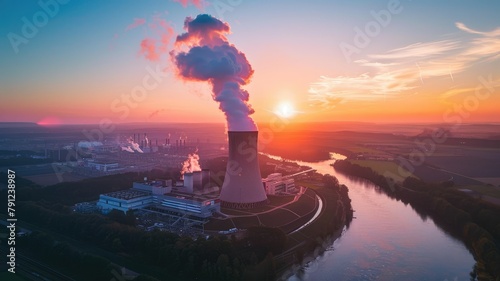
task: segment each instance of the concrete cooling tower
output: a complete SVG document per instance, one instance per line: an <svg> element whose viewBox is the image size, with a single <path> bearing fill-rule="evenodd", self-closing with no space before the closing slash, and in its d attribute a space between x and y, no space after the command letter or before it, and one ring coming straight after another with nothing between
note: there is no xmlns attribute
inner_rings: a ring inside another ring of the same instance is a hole
<svg viewBox="0 0 500 281"><path fill-rule="evenodd" d="M228 131L229 145L229 156L225 176L220 195L221 204L225 207L244 209L256 207L267 203L267 197L263 185L258 160L257 147L258 131Z"/></svg>

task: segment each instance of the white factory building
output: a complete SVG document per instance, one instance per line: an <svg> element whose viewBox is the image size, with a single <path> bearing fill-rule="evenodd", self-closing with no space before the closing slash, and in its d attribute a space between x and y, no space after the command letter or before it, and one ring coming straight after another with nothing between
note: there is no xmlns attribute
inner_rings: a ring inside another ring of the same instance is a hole
<svg viewBox="0 0 500 281"><path fill-rule="evenodd" d="M287 194L296 192L295 186L294 179L290 177L285 177L280 173L272 173L262 180L266 194L271 195Z"/></svg>
<svg viewBox="0 0 500 281"><path fill-rule="evenodd" d="M193 184L191 183L187 186L183 185L184 181L178 181L174 184L172 180L159 180L149 181L146 179L142 182L134 182L131 189L103 194L101 194L97 205L103 213L108 213L114 209L126 212L132 209L140 209L148 207L154 207L203 218L211 217L213 213L220 211L220 201L217 194L197 194L193 193Z"/></svg>

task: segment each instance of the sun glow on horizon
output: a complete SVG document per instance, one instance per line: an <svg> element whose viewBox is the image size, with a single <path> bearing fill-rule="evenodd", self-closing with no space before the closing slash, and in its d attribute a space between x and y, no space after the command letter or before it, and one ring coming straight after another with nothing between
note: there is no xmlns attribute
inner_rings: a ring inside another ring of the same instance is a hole
<svg viewBox="0 0 500 281"><path fill-rule="evenodd" d="M44 126L57 126L62 124L61 120L58 118L50 116L46 117L45 117L37 122L37 125Z"/></svg>
<svg viewBox="0 0 500 281"><path fill-rule="evenodd" d="M298 113L295 109L292 103L285 101L286 102L282 102L279 104L278 105L274 111L275 114L283 118L284 118L288 119L293 117Z"/></svg>

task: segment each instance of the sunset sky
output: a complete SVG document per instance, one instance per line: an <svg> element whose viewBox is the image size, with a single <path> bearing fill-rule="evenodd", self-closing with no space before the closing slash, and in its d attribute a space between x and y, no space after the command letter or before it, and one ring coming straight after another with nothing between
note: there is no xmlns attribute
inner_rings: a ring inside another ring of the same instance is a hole
<svg viewBox="0 0 500 281"><path fill-rule="evenodd" d="M227 22L232 27L228 40L244 53L255 71L251 80L244 88L250 93L250 103L255 111L253 118L258 122L264 122L276 114L291 121L452 122L457 115L465 122L500 122L500 1L370 1L232 1L222 0L201 2L160 0L156 1L70 1L40 0L48 5L48 12L36 1L0 1L1 34L0 55L0 122L13 121L48 123L97 123L105 118L117 123L136 122L224 122L224 116L211 96L211 88L204 82L186 82L179 78L169 56L174 47L175 36L184 32L183 25L186 17L206 13ZM131 94L140 87L145 88L144 81L148 81L147 91L139 98L131 98Z"/></svg>

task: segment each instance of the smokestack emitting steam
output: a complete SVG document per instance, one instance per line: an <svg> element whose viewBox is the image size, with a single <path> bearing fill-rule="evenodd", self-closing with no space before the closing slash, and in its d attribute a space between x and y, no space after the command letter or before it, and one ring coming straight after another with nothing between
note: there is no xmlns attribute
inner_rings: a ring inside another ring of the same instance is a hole
<svg viewBox="0 0 500 281"><path fill-rule="evenodd" d="M199 162L199 155L197 154L197 150L193 153L188 154L188 158L183 162L183 166L181 172L181 176L182 178L185 173L192 173L196 171L201 171L201 168Z"/></svg>
<svg viewBox="0 0 500 281"><path fill-rule="evenodd" d="M225 36L230 33L229 25L207 14L202 14L195 18L187 17L183 26L187 32L178 36L176 40L176 45L179 49L183 46L188 46L188 51L172 52L173 59L178 71L178 75L186 80L193 81L207 81L212 85L213 99L219 103L219 107L225 114L229 131L257 131L256 125L250 116L254 111L248 102L250 93L240 87L248 83L253 73L253 69L246 58L245 54L236 49L234 45L230 44Z"/></svg>
<svg viewBox="0 0 500 281"><path fill-rule="evenodd" d="M125 146L121 146L122 151L126 151L132 153L134 153L134 150L129 146L123 147Z"/></svg>
<svg viewBox="0 0 500 281"><path fill-rule="evenodd" d="M134 142L130 137L128 140L128 141L131 146L131 150L132 149L140 153L144 153L143 152L138 143Z"/></svg>
<svg viewBox="0 0 500 281"><path fill-rule="evenodd" d="M262 182L258 160L257 143L258 134L256 125L250 116L254 111L248 102L249 98L249 93L241 87L249 82L253 72L252 68L245 55L229 43L225 35L230 33L229 25L209 15L199 15L194 19L187 17L184 26L187 32L178 36L176 40L176 47L188 46L188 50L171 53L180 77L190 81L206 81L210 83L213 91L212 96L226 116L229 142L229 158L224 181L220 195L221 202L223 206L235 208L251 208L267 203L267 197Z"/></svg>

